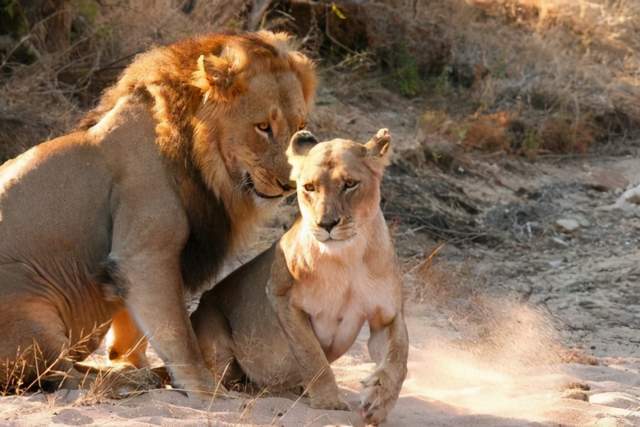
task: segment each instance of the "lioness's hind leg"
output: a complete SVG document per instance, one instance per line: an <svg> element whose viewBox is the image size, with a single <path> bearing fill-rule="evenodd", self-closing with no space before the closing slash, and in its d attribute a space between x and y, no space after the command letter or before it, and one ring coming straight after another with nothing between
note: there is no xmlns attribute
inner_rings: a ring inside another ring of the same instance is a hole
<svg viewBox="0 0 640 427"><path fill-rule="evenodd" d="M230 328L226 319L219 309L214 306L209 306L194 313L191 318L192 324L198 340L199 346L206 364L215 376L216 381L221 381L226 386L239 381L243 378L244 374L236 360L233 348L233 342Z"/></svg>
<svg viewBox="0 0 640 427"><path fill-rule="evenodd" d="M149 367L149 363L146 354L148 342L144 334L138 327L134 320L126 308L123 308L116 312L112 319L111 325L113 336L113 340L110 345L109 350L109 358L112 360L126 361L137 368Z"/></svg>

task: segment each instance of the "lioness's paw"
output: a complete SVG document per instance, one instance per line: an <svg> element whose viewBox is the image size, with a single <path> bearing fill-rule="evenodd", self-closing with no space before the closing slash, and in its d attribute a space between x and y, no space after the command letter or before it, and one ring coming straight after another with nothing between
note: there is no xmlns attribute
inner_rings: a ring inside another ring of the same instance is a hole
<svg viewBox="0 0 640 427"><path fill-rule="evenodd" d="M349 411L350 409L349 405L341 399L339 395L336 394L335 396L316 396L311 398L310 407L317 409L334 410Z"/></svg>
<svg viewBox="0 0 640 427"><path fill-rule="evenodd" d="M395 384L390 376L382 370L375 372L362 383L364 387L361 393L360 402L358 412L366 423L376 425L384 421L388 414L394 406L398 396L400 387Z"/></svg>

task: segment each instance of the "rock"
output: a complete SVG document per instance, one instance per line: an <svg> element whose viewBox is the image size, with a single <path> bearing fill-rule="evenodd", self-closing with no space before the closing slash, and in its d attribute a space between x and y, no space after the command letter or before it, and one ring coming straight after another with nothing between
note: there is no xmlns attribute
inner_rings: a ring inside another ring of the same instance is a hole
<svg viewBox="0 0 640 427"><path fill-rule="evenodd" d="M568 242L559 237L552 237L551 240L554 245L561 248L566 248L570 246Z"/></svg>
<svg viewBox="0 0 640 427"><path fill-rule="evenodd" d="M640 205L640 187L636 187L625 192L621 197L626 203L637 205Z"/></svg>
<svg viewBox="0 0 640 427"><path fill-rule="evenodd" d="M581 226L579 222L575 219L569 218L565 218L561 219L558 219L555 223L556 228L560 231L564 233L570 234L576 232Z"/></svg>
<svg viewBox="0 0 640 427"><path fill-rule="evenodd" d="M606 192L610 191L614 192L624 190L629 184L629 182L623 174L615 170L598 170L593 172L587 184L596 191Z"/></svg>
<svg viewBox="0 0 640 427"><path fill-rule="evenodd" d="M636 211L640 210L640 186L637 186L624 192L618 199L613 206L609 207L609 209L621 209L625 211Z"/></svg>
<svg viewBox="0 0 640 427"><path fill-rule="evenodd" d="M581 215L577 215L576 214L575 219L579 224L582 227L590 227L591 223L583 216Z"/></svg>
<svg viewBox="0 0 640 427"><path fill-rule="evenodd" d="M553 260L548 262L549 266L551 266L553 268L557 268L561 266L562 264L562 260Z"/></svg>

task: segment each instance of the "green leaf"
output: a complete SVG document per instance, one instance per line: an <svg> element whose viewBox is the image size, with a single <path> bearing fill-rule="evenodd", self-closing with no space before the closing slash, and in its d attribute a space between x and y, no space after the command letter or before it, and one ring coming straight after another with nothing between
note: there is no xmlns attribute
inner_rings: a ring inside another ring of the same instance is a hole
<svg viewBox="0 0 640 427"><path fill-rule="evenodd" d="M334 2L332 2L331 7L331 11L339 18L344 20L347 19L346 15L344 14Z"/></svg>

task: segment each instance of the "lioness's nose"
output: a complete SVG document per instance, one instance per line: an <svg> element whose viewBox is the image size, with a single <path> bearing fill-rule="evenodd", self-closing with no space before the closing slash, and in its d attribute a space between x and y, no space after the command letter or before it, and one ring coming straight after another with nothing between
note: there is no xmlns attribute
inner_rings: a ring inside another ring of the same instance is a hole
<svg viewBox="0 0 640 427"><path fill-rule="evenodd" d="M318 222L318 226L324 229L328 232L332 232L331 231L339 222L339 220L334 220L326 221L325 220Z"/></svg>

